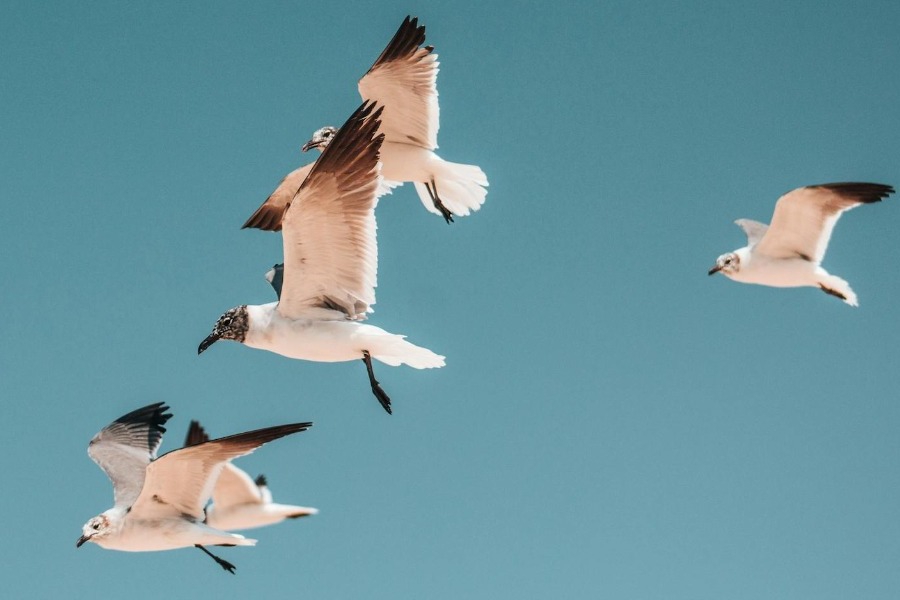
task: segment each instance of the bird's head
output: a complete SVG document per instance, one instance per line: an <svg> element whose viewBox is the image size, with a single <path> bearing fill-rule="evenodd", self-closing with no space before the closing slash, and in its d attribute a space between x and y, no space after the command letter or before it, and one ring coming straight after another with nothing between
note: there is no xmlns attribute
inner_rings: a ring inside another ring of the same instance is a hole
<svg viewBox="0 0 900 600"><path fill-rule="evenodd" d="M708 275L713 275L716 273L721 271L724 275L730 275L740 271L741 259L739 252L729 252L718 257L714 266L708 271Z"/></svg>
<svg viewBox="0 0 900 600"><path fill-rule="evenodd" d="M217 321L210 335L205 338L200 344L198 348L198 354L203 353L207 348L220 339L233 340L243 343L245 339L249 325L249 319L247 305L241 305L225 312Z"/></svg>
<svg viewBox="0 0 900 600"><path fill-rule="evenodd" d="M316 148L321 152L325 150L325 149L337 133L337 129L331 126L327 126L317 130L313 133L312 138L302 146L301 151L306 152L311 149Z"/></svg>
<svg viewBox="0 0 900 600"><path fill-rule="evenodd" d="M81 547L84 543L89 541L96 543L111 534L114 529L108 516L104 513L94 517L84 524L81 537L76 541L76 547Z"/></svg>

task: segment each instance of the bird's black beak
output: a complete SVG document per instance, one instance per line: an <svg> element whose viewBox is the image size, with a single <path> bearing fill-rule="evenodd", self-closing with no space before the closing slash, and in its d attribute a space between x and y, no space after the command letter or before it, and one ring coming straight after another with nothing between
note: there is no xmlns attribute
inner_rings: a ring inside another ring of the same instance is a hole
<svg viewBox="0 0 900 600"><path fill-rule="evenodd" d="M301 151L305 153L306 152L311 149L315 148L319 146L319 143L312 140L311 140L307 142L301 147Z"/></svg>
<svg viewBox="0 0 900 600"><path fill-rule="evenodd" d="M80 548L83 544L89 540L91 538L88 536L83 535L79 537L79 538L76 542L76 548Z"/></svg>
<svg viewBox="0 0 900 600"><path fill-rule="evenodd" d="M214 332L205 338L200 344L198 348L198 355L203 353L205 350L219 339L219 335Z"/></svg>
<svg viewBox="0 0 900 600"><path fill-rule="evenodd" d="M721 266L717 264L711 268L708 272L708 275L711 276L718 272L722 269L722 266Z"/></svg>

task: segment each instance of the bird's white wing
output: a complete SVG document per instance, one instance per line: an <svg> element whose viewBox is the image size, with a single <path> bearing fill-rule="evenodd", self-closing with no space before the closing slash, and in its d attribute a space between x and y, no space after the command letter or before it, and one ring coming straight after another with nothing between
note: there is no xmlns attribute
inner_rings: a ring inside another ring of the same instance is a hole
<svg viewBox="0 0 900 600"><path fill-rule="evenodd" d="M317 308L339 310L351 318L361 318L375 301L374 289L377 283L377 262L376 225L374 211L376 192L380 178L379 151L383 135L376 135L381 109L374 110L375 103L363 103L338 132L318 160L285 213L283 223L284 268L282 289L277 311L287 318L297 318Z"/></svg>
<svg viewBox="0 0 900 600"><path fill-rule="evenodd" d="M227 462L237 457L249 454L261 445L287 435L308 429L313 424L306 422L272 427L234 435L169 452L150 464L146 470L146 477L143 488L130 513L137 518L153 518L189 516L201 521L204 517L204 508L211 495L219 475Z"/></svg>
<svg viewBox="0 0 900 600"><path fill-rule="evenodd" d="M413 144L431 150L437 149L437 135L439 127L439 108L436 81L439 63L432 47L420 47L425 40L425 26L418 26L417 18L407 16L395 35L369 70L358 82L358 88L363 100L375 101L384 108L381 130L390 142Z"/></svg>
<svg viewBox="0 0 900 600"><path fill-rule="evenodd" d="M877 202L894 192L892 187L880 184L850 182L824 184L798 188L784 195L778 200L769 229L753 250L757 253L777 258L799 257L818 263L824 256L835 224L842 213L861 204Z"/></svg>
<svg viewBox="0 0 900 600"><path fill-rule="evenodd" d="M249 475L244 471L230 463L225 465L215 485L212 495L213 504L220 509L243 504L259 504L263 502L263 498L260 489Z"/></svg>
<svg viewBox="0 0 900 600"><path fill-rule="evenodd" d="M230 506L251 503L262 503L262 496L259 486L243 471L227 461L215 482L212 494L212 500L217 506L222 508ZM209 441L209 436L202 426L196 421L191 421L185 441L184 447L195 446Z"/></svg>
<svg viewBox="0 0 900 600"><path fill-rule="evenodd" d="M283 213L290 204L297 191L312 169L315 163L309 163L289 173L267 199L246 221L242 228L255 228L268 231L280 231L282 227L282 221Z"/></svg>
<svg viewBox="0 0 900 600"><path fill-rule="evenodd" d="M146 469L156 457L165 429L163 425L172 415L166 412L169 407L160 402L133 411L117 419L94 436L89 444L88 453L92 460L99 465L112 482L114 489L115 507L129 508L138 497L144 484Z"/></svg>
<svg viewBox="0 0 900 600"><path fill-rule="evenodd" d="M765 234L769 226L760 222L748 219L739 219L734 222L744 230L748 238L748 246L754 247Z"/></svg>

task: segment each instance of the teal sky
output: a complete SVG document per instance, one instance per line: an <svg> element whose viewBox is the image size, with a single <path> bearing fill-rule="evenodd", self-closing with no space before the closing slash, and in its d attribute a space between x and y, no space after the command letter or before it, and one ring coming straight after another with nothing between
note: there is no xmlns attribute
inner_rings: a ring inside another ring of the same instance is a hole
<svg viewBox="0 0 900 600"><path fill-rule="evenodd" d="M850 282L861 300L857 310L813 289L775 290L706 276L717 255L745 244L736 217L768 221L778 195L801 185L850 180L900 184L899 2L887 2L255 2L40 2L5 0L0 25L0 160L3 336L0 357L4 414L2 580L10 597L70 598L249 597L338 599L583 598L691 600L898 598L900 594L900 371L897 367L900 197L850 212L839 222L823 266ZM311 159L298 148L320 125L340 125L360 102L355 85L407 14L419 15L440 58L441 156L482 166L491 183L483 210L450 226L424 210L410 185L378 205L379 284L372 322L447 356L447 368L427 372L376 364L376 373L395 403L391 418L371 396L362 363L316 364L221 342L198 358L196 348L225 308L274 299L262 273L281 258L281 236L238 228L287 172ZM231 577L196 550L132 554L74 545L84 521L112 505L111 485L84 451L93 433L124 412L161 399L173 407L163 451L179 447L190 419L199 419L214 437L292 421L315 421L312 430L271 444L237 464L269 478L276 500L320 508L313 518L255 531L258 547L220 549L239 571Z"/></svg>

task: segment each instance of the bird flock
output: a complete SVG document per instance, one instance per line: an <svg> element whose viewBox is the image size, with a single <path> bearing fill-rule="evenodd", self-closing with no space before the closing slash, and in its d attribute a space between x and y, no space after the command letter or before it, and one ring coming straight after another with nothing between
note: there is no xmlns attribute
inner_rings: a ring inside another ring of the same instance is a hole
<svg viewBox="0 0 900 600"><path fill-rule="evenodd" d="M436 79L439 65L433 46L425 46L425 27L409 15L357 86L363 101L340 128L328 126L316 130L300 150L319 150L318 159L289 173L242 226L282 234L284 260L265 273L278 299L265 305L240 305L224 312L197 349L200 355L219 340L229 340L292 358L320 362L363 361L372 393L386 412L392 413L392 400L375 377L373 359L391 366L407 365L417 369L444 367L446 358L365 321L374 309L378 259L375 210L379 199L404 183L412 183L423 206L449 224L480 209L487 195L488 179L478 166L448 162L436 155L439 112ZM233 532L316 514L315 508L274 503L264 475L255 479L231 463L268 442L309 429L312 422L297 422L211 439L198 421L191 421L183 447L157 457L167 421L173 416L162 401L135 410L111 422L91 439L87 453L109 477L114 487L114 506L86 522L76 546L91 542L109 550L152 551L197 547L232 574L236 566L211 552L206 546L253 546L257 541ZM847 282L820 267L835 224L842 213L856 206L878 202L896 191L889 185L848 181L800 187L779 198L770 225L747 219L736 220L749 239L746 246L719 256L708 275L720 273L735 281L777 287L816 287L854 307L859 299Z"/></svg>

